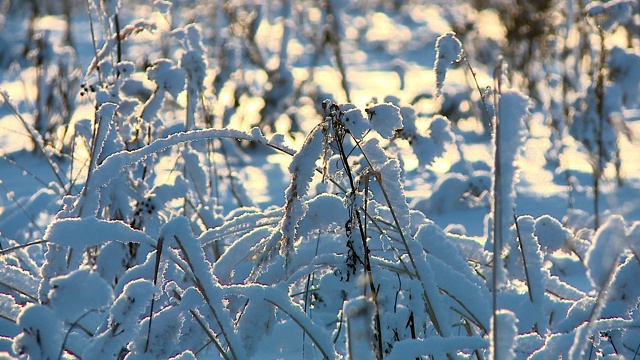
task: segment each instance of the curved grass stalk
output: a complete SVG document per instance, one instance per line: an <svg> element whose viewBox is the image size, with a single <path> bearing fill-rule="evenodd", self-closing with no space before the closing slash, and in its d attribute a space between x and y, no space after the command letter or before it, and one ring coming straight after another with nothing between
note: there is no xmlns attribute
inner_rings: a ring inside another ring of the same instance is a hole
<svg viewBox="0 0 640 360"><path fill-rule="evenodd" d="M427 307L427 312L433 323L435 329L439 336L443 336L443 329L433 309L432 302L428 293L424 286L424 281L420 276L416 262L404 233L401 229L399 221L388 194L382 181L382 177L380 173L375 173L375 175L383 194L392 215L395 224L399 231L402 241L406 248L412 266L416 272L417 279L423 284L423 294Z"/></svg>
<svg viewBox="0 0 640 360"><path fill-rule="evenodd" d="M64 189L64 185L68 182L68 179L63 179L60 173L59 169L53 162L50 157L45 148L44 142L41 136L26 120L20 113L13 103L10 100L7 94L0 90L0 95L4 101L4 105L7 105L11 111L21 122L29 134L36 148L46 160L60 186Z"/></svg>
<svg viewBox="0 0 640 360"><path fill-rule="evenodd" d="M199 315L193 310L189 310L190 313L196 321L219 352L225 360L231 360L228 354L227 355L222 346L215 336L208 327L205 323L203 319L201 319Z"/></svg>
<svg viewBox="0 0 640 360"><path fill-rule="evenodd" d="M45 240L38 240L36 241L35 241L24 244L17 245L15 246L0 250L0 255L4 255L17 250L31 246L46 243L49 241Z"/></svg>
<svg viewBox="0 0 640 360"><path fill-rule="evenodd" d="M225 327L221 320L219 315L215 308L213 307L211 299L201 279L199 279L193 263L181 240L177 235L173 235L184 256L184 260L189 267L193 276L194 284L205 300L206 303L222 333L228 343L229 350L233 358L238 359L238 353L239 349L235 349L230 338L230 336L225 329Z"/></svg>
<svg viewBox="0 0 640 360"><path fill-rule="evenodd" d="M255 284L238 286L236 285L225 286L224 289L228 294L244 296L250 299L261 299L271 304L279 309L289 316L309 337L321 353L324 359L334 359L336 355L332 345L331 338L309 318L300 306L291 302L289 295L285 292L276 287L272 288Z"/></svg>

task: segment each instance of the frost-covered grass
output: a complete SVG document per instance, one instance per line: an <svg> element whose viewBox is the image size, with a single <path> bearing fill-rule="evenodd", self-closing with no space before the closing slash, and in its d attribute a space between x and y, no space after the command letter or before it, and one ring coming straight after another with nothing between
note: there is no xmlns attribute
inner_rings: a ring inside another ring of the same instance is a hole
<svg viewBox="0 0 640 360"><path fill-rule="evenodd" d="M26 30L27 39L0 38L3 75L0 141L7 149L0 161L0 356L39 359L70 358L184 359L315 358L549 359L636 358L640 352L639 300L640 252L640 169L637 165L637 125L624 115L637 113L640 76L637 30L640 20L633 1L592 2L583 9L562 2L563 16L536 2L530 28L513 32L521 14L496 2L497 12L457 2L428 6L406 1L244 2L222 5L205 1L140 3L129 1L82 1L81 11L34 0L32 7L13 5L3 27ZM370 89L359 87L373 78L382 80ZM52 28L48 11L63 19ZM433 68L429 76L416 82L416 75ZM75 62L83 64L82 74L72 70Z"/></svg>

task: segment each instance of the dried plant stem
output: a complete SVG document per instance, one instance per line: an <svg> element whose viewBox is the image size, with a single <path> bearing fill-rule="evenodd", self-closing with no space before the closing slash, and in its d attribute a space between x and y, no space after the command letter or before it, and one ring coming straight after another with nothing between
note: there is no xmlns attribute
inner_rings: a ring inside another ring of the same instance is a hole
<svg viewBox="0 0 640 360"><path fill-rule="evenodd" d="M352 102L347 78L346 69L343 59L341 47L341 39L338 32L341 26L338 15L333 8L330 1L323 2L327 12L327 18L333 31L329 30L327 34L334 51L335 60L341 76L341 84L344 90L347 102L350 103Z"/></svg>
<svg viewBox="0 0 640 360"><path fill-rule="evenodd" d="M517 237L519 244L523 261L524 270L525 270L526 283L527 285L529 298L532 304L534 303L533 294L531 287L531 283L529 274L529 270L527 265L527 261L520 231L520 229L517 218L517 216L514 212L514 222L517 234Z"/></svg>
<svg viewBox="0 0 640 360"><path fill-rule="evenodd" d="M164 241L164 237L160 237L158 241L156 252L156 258L154 270L154 277L153 281L154 287L157 287L158 278L161 258L163 247ZM151 298L150 314L147 332L147 338L145 342L144 352L146 353L148 350L151 335L152 321L154 316L155 296Z"/></svg>
<svg viewBox="0 0 640 360"><path fill-rule="evenodd" d="M202 295L219 327L222 334L227 340L229 343L229 350L231 353L232 358L238 359L233 347L229 341L229 335L226 333L225 328L220 319L217 312L213 306L211 301L200 279L196 278L196 272L194 271L193 264L186 250L182 244L182 242L178 236L175 235L173 236L181 250L184 256L184 260L188 265L193 275L194 283L199 291ZM225 354L223 351L221 354Z"/></svg>
<svg viewBox="0 0 640 360"><path fill-rule="evenodd" d="M214 345L219 352L222 357L226 360L231 360L231 358L227 355L222 346L215 335L211 331L204 321L194 310L188 310L194 319L205 333L210 340Z"/></svg>
<svg viewBox="0 0 640 360"><path fill-rule="evenodd" d="M609 121L605 117L604 111L605 83L605 70L607 53L605 43L605 37L604 28L597 26L601 46L598 71L594 75L596 78L596 84L595 89L597 113L599 118L596 137L597 154L595 154L596 158L593 165L594 191L594 230L597 231L600 225L599 206L600 182L602 178L605 166L604 161L606 155L605 151L603 135L604 131L605 121Z"/></svg>
<svg viewBox="0 0 640 360"><path fill-rule="evenodd" d="M495 146L494 162L493 187L492 191L493 195L493 206L492 210L493 218L493 260L492 283L492 327L493 337L491 335L493 360L497 360L497 353L499 328L497 319L498 307L497 297L499 277L502 267L501 257L503 234L502 235L503 225L502 221L504 208L501 205L503 193L501 162L500 105L500 98L502 83L502 69L503 65L502 61L494 71L494 77L496 93L494 96L495 122L493 130Z"/></svg>
<svg viewBox="0 0 640 360"><path fill-rule="evenodd" d="M374 336L377 340L377 346L378 358L382 359L383 355L382 340L382 329L379 309L378 294L378 290L375 285L370 260L370 250L367 241L366 225L363 222L363 217L359 210L355 210L356 219L364 252L364 265L367 283L371 292L371 298L374 304L375 310L374 318L376 331ZM342 160L343 166L348 177L352 195L357 192L357 188L355 184L351 168L348 161L347 154L345 151L343 142L346 134L339 131L336 134L336 142L339 154ZM364 202L363 209L366 214L367 206L367 201L369 188L367 179L365 186Z"/></svg>

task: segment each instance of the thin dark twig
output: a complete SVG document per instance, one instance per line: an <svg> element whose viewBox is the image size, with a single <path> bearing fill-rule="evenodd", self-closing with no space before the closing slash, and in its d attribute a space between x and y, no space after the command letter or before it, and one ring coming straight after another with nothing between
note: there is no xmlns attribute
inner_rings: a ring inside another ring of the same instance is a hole
<svg viewBox="0 0 640 360"><path fill-rule="evenodd" d="M158 241L156 252L156 258L154 270L154 281L153 279L154 289L157 285L159 270L164 241L164 237L160 237ZM145 354L148 350L151 334L152 322L154 315L155 297L155 293L151 300L150 314L147 332L147 338L145 344L144 352Z"/></svg>
<svg viewBox="0 0 640 360"><path fill-rule="evenodd" d="M519 226L517 219L517 216L514 212L514 222L517 234L518 241L520 246L523 261L524 271L525 269L526 282L528 290L529 298L532 304L534 303L531 286L528 266L527 265L526 257Z"/></svg>

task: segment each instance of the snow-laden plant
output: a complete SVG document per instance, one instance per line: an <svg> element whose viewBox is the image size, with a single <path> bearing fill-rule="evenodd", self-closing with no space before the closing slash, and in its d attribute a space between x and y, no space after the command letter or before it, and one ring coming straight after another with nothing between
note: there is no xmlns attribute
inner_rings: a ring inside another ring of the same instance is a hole
<svg viewBox="0 0 640 360"><path fill-rule="evenodd" d="M188 219L178 216L161 227L159 233L145 225L137 229L121 220L99 219L104 194L121 171L170 146L196 140L223 137L243 138L291 152L278 143L266 140L257 130L249 134L230 130L197 130L157 140L134 151L120 150L100 161L100 154L105 148L106 130L97 130L95 156L91 158L92 169L84 189L75 203L67 202L67 206L47 229L47 274L41 281L38 298L44 307L57 311L60 330L69 334L59 351L76 354L83 348L96 350L103 354L154 354L158 356L171 356L190 349L194 341L204 345L209 342L224 358L245 358L244 351L257 351L261 336L255 336L256 326L267 326L259 334L269 335L271 327L288 318L299 326L320 352L329 357L336 351L317 324L308 323L297 299L282 296L310 282L333 281L348 294L360 294L370 298L375 307L376 341L372 346L380 357L396 343L393 336L401 327L390 325L380 313L391 297L387 294L378 301L382 278L407 275L423 289L414 295L430 304L421 314L404 313L418 322L412 326L419 335L432 332L448 338L451 332L447 313L422 248L413 235L409 209L402 191L398 161L390 159L373 134L391 139L403 125L399 109L390 103L368 107L369 120L353 106L345 112L336 105L327 103L326 118L294 156L291 167L293 175L279 221L265 223L268 236L254 238L256 221L247 219L254 229L241 238L213 265L203 251L213 233L223 231L224 227L214 228L196 238ZM334 153L341 158L346 185L329 174L336 187L343 189L342 198L327 194L324 201L309 194L309 182L318 168L314 162L324 152L329 160ZM127 243L136 242L138 255L147 254L146 259L125 269L115 282L103 280L107 269L100 266L100 259L114 243ZM154 334L172 334L157 327L168 326L169 313L185 318L176 331L191 333L164 342L149 338ZM101 280L91 282L93 297L84 298L72 294L80 289L68 286L89 275ZM98 123L105 128L114 115L115 105L106 103L97 111ZM249 293L224 287L233 284L259 284L275 285L274 290L259 287ZM258 240L242 258L229 262L235 248L251 240ZM396 255L371 249L369 243L374 239L391 247ZM130 314L127 321L116 320L124 307L142 305ZM104 323L97 331L82 332L90 320ZM324 246L313 245L312 238L335 238ZM335 205L344 209L341 216L325 217ZM90 249L95 252L96 266L81 255ZM267 245L262 257L260 244L275 244L281 251L273 253ZM185 293L192 293L184 310L170 310L187 299ZM15 343L21 353L35 355L30 347ZM245 261L256 257L263 260L248 263L248 272L239 272ZM317 228L317 222L332 224L329 231ZM77 305L58 309L72 297ZM354 162L351 152L357 148L360 163ZM341 306L328 309L337 318ZM318 217L309 224L305 218L311 213ZM364 289L357 280L361 277L368 279ZM299 268L315 258L325 260ZM258 314L268 315L262 322L256 323ZM143 323L131 321L130 315L141 320L149 316ZM317 247L315 256L308 252L310 247ZM269 290L281 294L272 299ZM412 290L397 288L396 294ZM231 320L240 315L239 324ZM388 214L394 220L386 224ZM269 219L260 211L259 218ZM436 146L436 155L443 151ZM282 268L277 264L291 264Z"/></svg>
<svg viewBox="0 0 640 360"><path fill-rule="evenodd" d="M69 153L67 134L71 119L75 110L75 95L78 90L80 81L80 73L77 69L77 59L74 49L68 46L61 46L51 41L49 32L41 32L34 35L34 48L30 50L27 58L32 61L37 72L35 88L36 90L34 102L34 127L39 133L45 143L65 153Z"/></svg>
<svg viewBox="0 0 640 360"><path fill-rule="evenodd" d="M94 4L104 11L102 23L109 33L90 68L86 86L95 109L92 119L78 122L76 133L77 152L87 151L76 185L62 183L37 193L27 209L35 213L42 202L56 213L46 219L46 232L35 238L24 235L0 251L0 351L26 358L240 358L317 358L586 358L591 350L602 357L618 355L632 358L638 353L638 291L634 281L640 273L640 226L613 215L595 233L566 227L553 217L514 216L516 161L530 104L523 94L496 86L495 164L493 173L466 173L466 178L448 177L480 188L478 194L447 192L443 180L423 213L412 208L405 189L406 182L440 157L456 139L449 121L441 116L425 117L393 96L364 108L324 100L319 119L295 150L284 143L284 135L265 136L259 128L244 130L209 125L230 123L207 117L207 86L202 67L207 64L206 29L191 25L172 30L178 55L156 58L144 70L121 58L118 42L153 24L141 21L119 28L115 15L124 8L114 0ZM247 198L230 182L213 184L265 148L292 157L281 202L266 208ZM428 219L439 203L446 212L447 194L456 201L466 195L485 205L490 195L479 187L488 187L493 180L493 212L485 238L452 234ZM460 42L448 33L438 43L443 61L436 66L439 76L461 55ZM413 151L420 171L405 172L401 149ZM253 19L236 17L234 30L255 31ZM136 99L128 90L144 90L134 75L150 79L147 95ZM254 143L254 152L239 152L236 142ZM171 15L169 3L156 2L164 14ZM185 126L166 127L172 115ZM177 100L185 93L189 97L183 110ZM231 17L253 8L247 4ZM283 111L280 103L272 111Z"/></svg>
<svg viewBox="0 0 640 360"><path fill-rule="evenodd" d="M600 210L599 199L601 190L600 186L606 167L611 163L615 163L618 177L620 183L620 164L619 135L626 127L622 120L623 103L629 103L628 96L637 92L638 82L628 70L629 78L623 82L617 73L624 71L619 58L625 55L617 48L615 52L615 56L611 59L605 42L608 32L614 30L620 22L626 21L631 13L631 1L620 0L603 4L597 1L591 3L585 8L585 12L597 28L599 43L599 52L593 54L591 60L596 64L595 71L590 72L590 83L585 92L576 99L573 109L569 131L572 136L581 143L587 151L592 168L594 187L594 227L596 231L600 224ZM608 78L616 79L617 83L611 83ZM608 66L612 67L613 73L609 74ZM631 62L634 57L628 57Z"/></svg>

